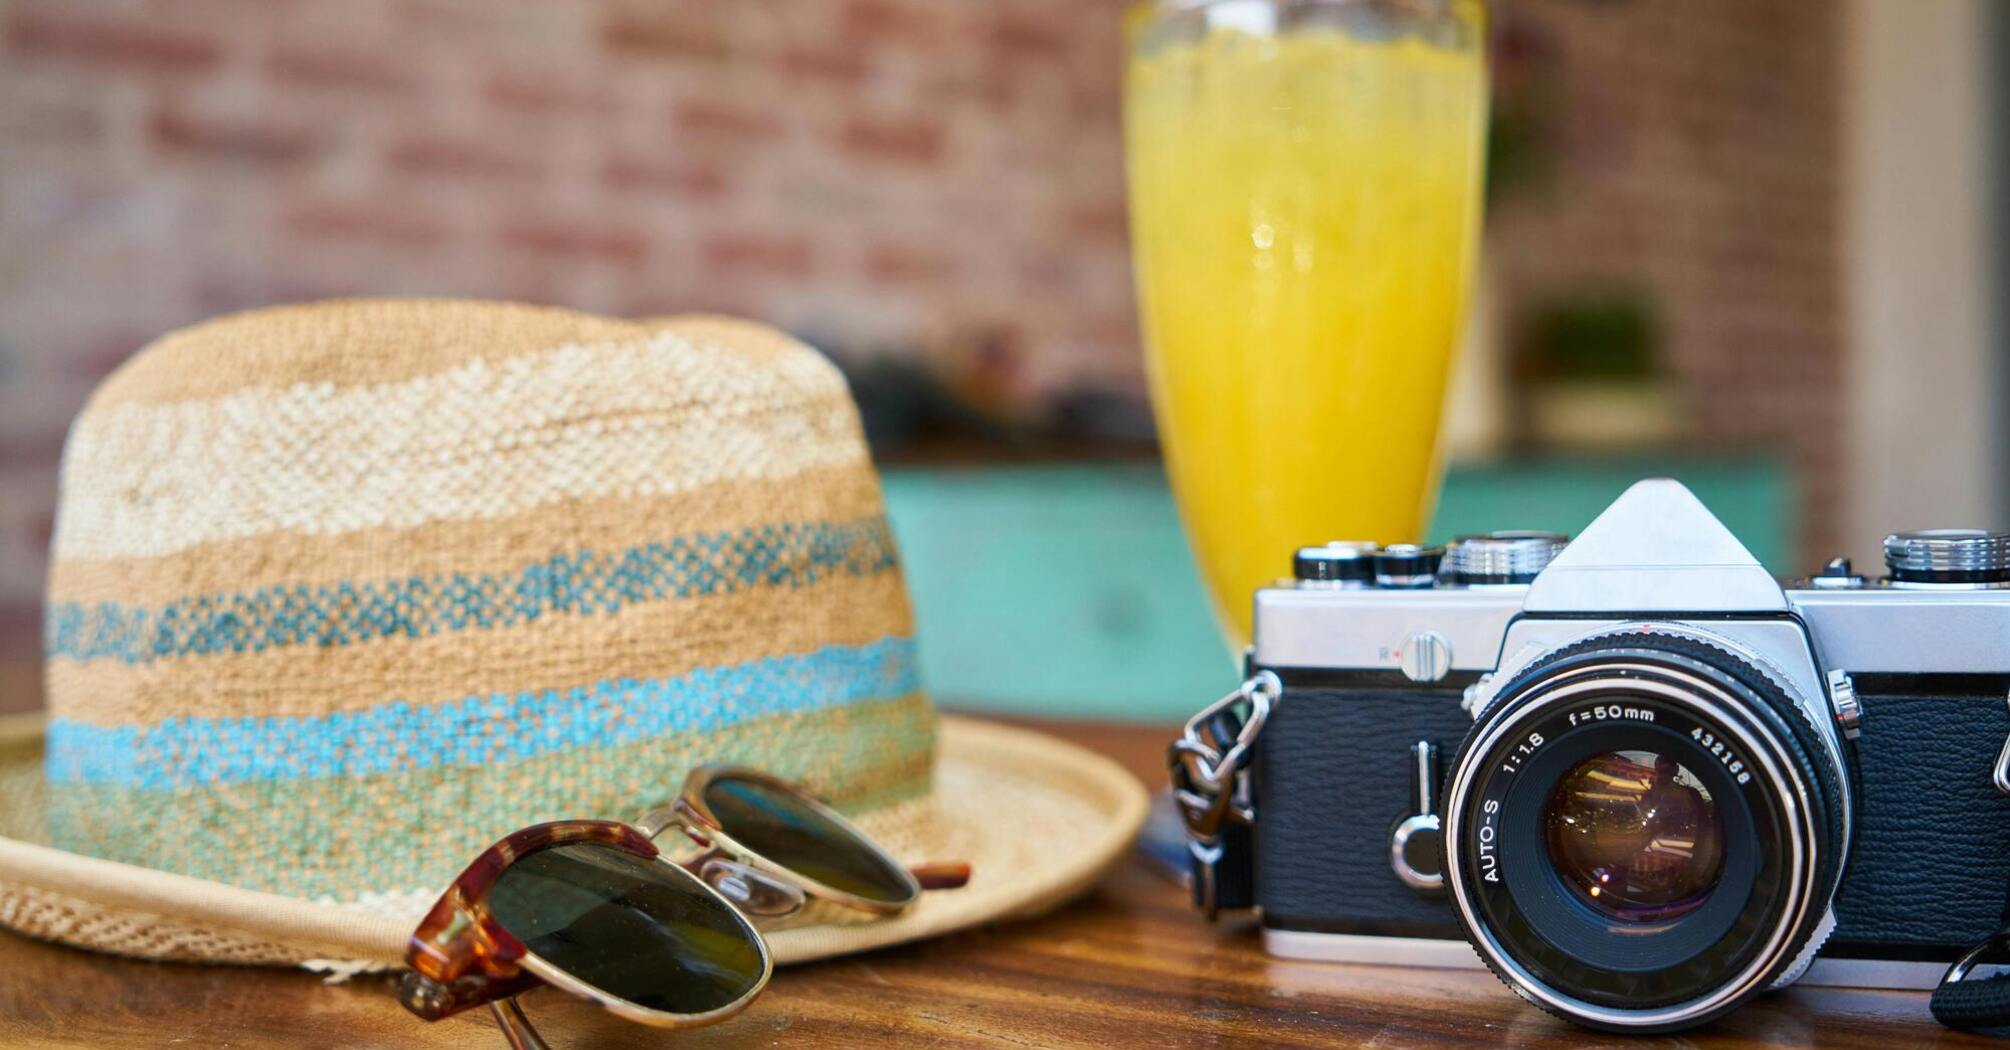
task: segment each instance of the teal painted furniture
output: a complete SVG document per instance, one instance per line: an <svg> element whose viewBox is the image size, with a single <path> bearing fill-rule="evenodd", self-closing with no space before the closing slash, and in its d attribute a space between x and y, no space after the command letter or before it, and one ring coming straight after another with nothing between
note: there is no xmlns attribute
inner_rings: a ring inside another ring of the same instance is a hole
<svg viewBox="0 0 2010 1050"><path fill-rule="evenodd" d="M886 497L916 606L923 680L938 701L951 708L1074 718L1167 721L1181 718L1234 683L1236 664L1216 627L1159 467L1151 463L1038 467L890 469L883 474ZM1681 460L1643 458L1458 465L1449 471L1430 539L1493 528L1536 528L1575 533L1635 479L1655 475L1679 476L1775 572L1806 571L1794 553L1794 497L1786 469L1771 459Z"/></svg>

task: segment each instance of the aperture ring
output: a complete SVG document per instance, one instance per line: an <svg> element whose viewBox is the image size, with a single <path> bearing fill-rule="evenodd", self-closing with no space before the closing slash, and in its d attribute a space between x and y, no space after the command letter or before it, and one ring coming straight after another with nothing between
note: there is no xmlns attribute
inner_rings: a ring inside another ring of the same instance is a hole
<svg viewBox="0 0 2010 1050"><path fill-rule="evenodd" d="M1841 782L1803 714L1787 716L1785 708L1799 709L1773 676L1751 667L1741 676L1717 665L1717 660L1743 664L1736 654L1685 634L1621 632L1575 643L1536 661L1511 681L1480 716L1459 755L1446 796L1447 878L1460 920L1483 957L1502 979L1535 1004L1578 1022L1622 1031L1667 1030L1707 1020L1760 990L1792 965L1825 912L1839 866L1835 813ZM1603 693L1647 693L1729 731L1749 765L1765 778L1766 797L1775 800L1793 855L1773 934L1742 967L1713 992L1660 1009L1628 1010L1598 1005L1544 984L1494 937L1479 907L1468 838L1474 831L1472 807L1499 770L1482 767L1501 746L1529 728L1558 717L1560 709Z"/></svg>

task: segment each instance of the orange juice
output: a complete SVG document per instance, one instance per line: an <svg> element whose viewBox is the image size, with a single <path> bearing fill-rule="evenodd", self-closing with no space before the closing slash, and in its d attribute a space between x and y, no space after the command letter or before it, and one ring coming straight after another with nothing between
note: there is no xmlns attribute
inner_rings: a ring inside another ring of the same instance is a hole
<svg viewBox="0 0 2010 1050"><path fill-rule="evenodd" d="M1431 28L1361 34L1344 20L1282 31L1246 13L1272 4L1222 0L1210 6L1242 11L1178 42L1155 41L1151 26L1134 31L1126 88L1126 140L1136 273L1154 404L1171 479L1192 547L1237 647L1249 639L1252 590L1288 573L1293 548L1332 539L1417 540L1435 495L1437 434L1449 363L1462 322L1479 225L1486 95L1480 0L1447 0Z"/></svg>

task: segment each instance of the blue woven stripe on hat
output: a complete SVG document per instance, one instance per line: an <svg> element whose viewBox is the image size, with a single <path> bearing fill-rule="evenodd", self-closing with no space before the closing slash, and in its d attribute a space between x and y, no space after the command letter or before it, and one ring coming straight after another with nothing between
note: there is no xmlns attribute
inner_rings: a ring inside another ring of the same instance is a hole
<svg viewBox="0 0 2010 1050"><path fill-rule="evenodd" d="M433 575L320 585L277 585L235 594L180 598L156 607L100 603L52 602L45 615L46 656L80 662L115 660L137 665L171 657L253 652L298 645L337 647L378 639L514 627L548 614L609 615L640 603L730 593L757 587L800 587L835 574L870 575L892 571L898 565L887 521L879 516L856 521L785 523L683 536L608 553L589 550L559 553L510 573Z"/></svg>
<svg viewBox="0 0 2010 1050"><path fill-rule="evenodd" d="M918 690L913 641L901 636L855 647L837 646L651 680L612 679L567 689L472 696L437 704L411 704L396 700L365 709L311 717L173 718L153 726L100 727L66 719L52 720L48 727L46 775L51 784L87 783L158 789L218 783L372 776L413 769L486 764L498 757L524 758L592 745L615 745L668 735L702 733L745 720L907 695Z"/></svg>

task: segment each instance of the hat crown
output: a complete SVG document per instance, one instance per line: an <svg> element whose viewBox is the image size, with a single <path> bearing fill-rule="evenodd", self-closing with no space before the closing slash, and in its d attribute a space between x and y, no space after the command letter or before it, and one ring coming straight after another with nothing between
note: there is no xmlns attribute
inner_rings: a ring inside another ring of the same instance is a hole
<svg viewBox="0 0 2010 1050"><path fill-rule="evenodd" d="M927 795L934 721L914 678L911 613L857 415L837 371L807 347L762 326L711 317L629 322L504 303L358 300L239 314L164 337L105 380L73 427L64 457L46 630L50 722L46 761L52 841L73 850L258 889L342 902L425 900L487 843L522 824L560 818L629 818L674 793L689 767L728 760L803 780L870 825L897 821Z"/></svg>

